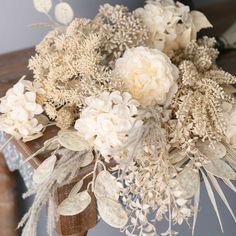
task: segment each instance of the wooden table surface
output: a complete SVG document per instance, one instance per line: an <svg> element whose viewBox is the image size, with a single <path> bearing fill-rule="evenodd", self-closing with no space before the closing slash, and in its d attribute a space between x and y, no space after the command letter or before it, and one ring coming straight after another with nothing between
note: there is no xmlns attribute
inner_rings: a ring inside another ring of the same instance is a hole
<svg viewBox="0 0 236 236"><path fill-rule="evenodd" d="M34 53L34 48L27 49L2 55L0 55L0 97L4 95L7 89L13 86L16 81L20 79L24 75L26 75L28 79L32 79L32 72L27 69L28 60ZM207 35L214 36L218 37L231 25L236 21L236 0L227 0L223 3L215 4L200 10L204 12L207 16L210 21L214 26L214 28L206 31ZM236 51L233 51L222 54L219 59L217 63L221 66L227 71L235 75L236 75ZM91 228L96 223L96 219L94 216L95 212L93 216L85 215L76 219L76 222L82 222L87 220L84 220L90 218L91 222L84 222L84 224L89 223ZM40 143L34 143L34 146L22 146L24 153L29 154L36 149L38 144L40 147ZM65 226L68 222L65 218L61 218L62 222ZM96 207L95 205L92 205L90 209L94 212ZM83 234L72 234L75 235L85 235L85 233L81 232ZM73 235L71 234L63 233L61 234L66 235ZM54 135L50 132L46 132L50 135ZM70 220L73 224L74 218ZM60 193L57 197L61 198ZM32 163L34 166L38 163ZM66 196L62 196L62 200L63 198ZM86 212L83 214L87 214Z"/></svg>

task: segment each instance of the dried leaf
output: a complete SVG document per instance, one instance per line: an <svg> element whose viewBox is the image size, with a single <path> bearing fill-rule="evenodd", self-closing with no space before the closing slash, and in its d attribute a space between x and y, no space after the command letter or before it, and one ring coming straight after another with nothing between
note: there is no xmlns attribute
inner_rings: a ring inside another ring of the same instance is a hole
<svg viewBox="0 0 236 236"><path fill-rule="evenodd" d="M218 220L219 221L222 232L223 232L223 228L220 216L216 202L213 191L209 182L206 176L203 171L201 171L204 181L206 188L207 191L212 204L216 213Z"/></svg>
<svg viewBox="0 0 236 236"><path fill-rule="evenodd" d="M208 172L209 172L215 176L225 179L234 179L236 178L236 174L232 168L224 161L221 159L216 159L218 160L213 160L208 163L203 165L204 169Z"/></svg>
<svg viewBox="0 0 236 236"><path fill-rule="evenodd" d="M209 177L216 191L217 191L221 198L224 203L228 209L232 216L234 220L235 222L236 220L235 216L224 194L219 184L214 176L210 174L208 174Z"/></svg>
<svg viewBox="0 0 236 236"><path fill-rule="evenodd" d="M115 228L120 228L124 227L127 223L128 222L128 218L127 214L120 204L117 202L111 199L105 198L97 198L98 210L101 217L106 223Z"/></svg>
<svg viewBox="0 0 236 236"><path fill-rule="evenodd" d="M204 154L208 159L212 160L220 158L223 158L226 154L226 149L224 145L222 143L218 142L212 147L210 146L210 142L208 141L203 142L199 141L200 142L196 143L196 146L202 154Z"/></svg>
<svg viewBox="0 0 236 236"><path fill-rule="evenodd" d="M77 131L73 130L62 130L58 132L58 142L64 147L70 150L75 151L83 151L87 149L88 149L89 145L87 141L83 140L78 134Z"/></svg>
<svg viewBox="0 0 236 236"><path fill-rule="evenodd" d="M92 152L88 152L87 154L83 155L83 157L79 160L81 161L81 165L79 166L84 167L85 167L92 163L94 159L94 156Z"/></svg>
<svg viewBox="0 0 236 236"><path fill-rule="evenodd" d="M83 181L82 180L80 181L79 182L75 184L70 193L69 196L70 197L74 196L79 192L83 185Z"/></svg>
<svg viewBox="0 0 236 236"><path fill-rule="evenodd" d="M186 168L179 174L178 175L176 179L180 184L180 185L184 191L185 189L184 195L182 195L186 198L190 198L193 197L196 192L197 189L200 183L199 182L199 175L191 169L190 168Z"/></svg>
<svg viewBox="0 0 236 236"><path fill-rule="evenodd" d="M44 126L48 125L50 121L49 121L48 117L42 114L38 115L34 117L38 120L38 123L43 125Z"/></svg>
<svg viewBox="0 0 236 236"><path fill-rule="evenodd" d="M62 3L58 3L55 8L55 16L58 22L59 22L66 25L70 23L73 19L74 15L73 10L69 4L65 2L60 2Z"/></svg>
<svg viewBox="0 0 236 236"><path fill-rule="evenodd" d="M114 200L118 200L119 196L120 188L117 182L115 177L110 174L109 172L104 170L99 173L96 179L94 192L96 196L100 197L101 198L107 197Z"/></svg>
<svg viewBox="0 0 236 236"><path fill-rule="evenodd" d="M48 13L52 7L52 1L50 0L33 0L35 9L40 12L44 13Z"/></svg>
<svg viewBox="0 0 236 236"><path fill-rule="evenodd" d="M22 141L26 143L27 142L29 142L37 139L43 136L43 134L44 133L40 132L34 135L28 136L22 139Z"/></svg>
<svg viewBox="0 0 236 236"><path fill-rule="evenodd" d="M83 191L75 195L71 195L62 202L58 207L58 214L65 216L71 216L76 215L82 212L88 207L91 202L91 197L87 191Z"/></svg>
<svg viewBox="0 0 236 236"><path fill-rule="evenodd" d="M199 205L200 197L200 178L198 175L199 183L197 189L196 193L195 191L194 200L194 206L193 213L194 211L193 220L192 235L194 235L194 232L197 218Z"/></svg>
<svg viewBox="0 0 236 236"><path fill-rule="evenodd" d="M190 13L192 17L193 22L196 32L197 32L204 28L208 28L213 27L211 23L208 20L206 16L202 13L198 11L191 11L191 13Z"/></svg>
<svg viewBox="0 0 236 236"><path fill-rule="evenodd" d="M53 155L51 156L41 163L41 164L35 171L33 176L33 180L35 184L40 184L44 182L49 179L54 169L57 159L55 155Z"/></svg>
<svg viewBox="0 0 236 236"><path fill-rule="evenodd" d="M235 187L231 181L226 179L223 179L224 183L233 191L236 192L236 188Z"/></svg>

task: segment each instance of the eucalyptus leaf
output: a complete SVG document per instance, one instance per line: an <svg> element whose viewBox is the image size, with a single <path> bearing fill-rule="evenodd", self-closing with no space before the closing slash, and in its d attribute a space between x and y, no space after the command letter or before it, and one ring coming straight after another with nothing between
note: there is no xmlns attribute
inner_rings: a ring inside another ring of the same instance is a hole
<svg viewBox="0 0 236 236"><path fill-rule="evenodd" d="M42 13L48 13L52 7L52 1L50 0L33 0L34 6L36 10Z"/></svg>
<svg viewBox="0 0 236 236"><path fill-rule="evenodd" d="M96 179L94 193L95 191L95 195L99 197L107 197L114 200L118 200L119 196L120 188L115 177L110 174L109 172L104 170L99 173Z"/></svg>
<svg viewBox="0 0 236 236"><path fill-rule="evenodd" d="M69 4L65 2L61 2L57 4L55 8L55 16L58 22L59 22L66 25L70 23L73 20L74 16L73 10Z"/></svg>
<svg viewBox="0 0 236 236"><path fill-rule="evenodd" d="M194 172L192 169L188 168L186 168L179 174L178 175L176 179L177 180L184 191L184 195L182 195L186 198L190 198L194 196L197 190L200 183L199 181L199 177L198 173Z"/></svg>
<svg viewBox="0 0 236 236"><path fill-rule="evenodd" d="M206 164L203 165L204 169L208 172L214 175L215 176L225 179L234 179L236 178L236 174L235 172L226 162L221 159L216 159L211 161Z"/></svg>
<svg viewBox="0 0 236 236"><path fill-rule="evenodd" d="M87 149L88 149L89 145L87 141L84 140L79 136L77 131L73 130L62 130L58 132L58 142L64 147L70 150L75 151L83 151Z"/></svg>
<svg viewBox="0 0 236 236"><path fill-rule="evenodd" d="M58 207L58 209L57 211L59 215L67 216L71 216L76 215L82 212L88 207L91 202L91 197L87 191L83 191L75 195L69 195L69 197L64 200Z"/></svg>
<svg viewBox="0 0 236 236"><path fill-rule="evenodd" d="M85 167L92 163L94 159L94 156L92 152L88 152L88 153L82 156L80 160L81 162L81 167Z"/></svg>
<svg viewBox="0 0 236 236"><path fill-rule="evenodd" d="M119 203L111 199L105 198L98 198L97 200L98 210L101 217L106 223L115 228L120 228L124 227L127 223L128 221L128 217L126 212Z"/></svg>
<svg viewBox="0 0 236 236"><path fill-rule="evenodd" d="M49 179L54 169L57 159L55 155L53 155L51 156L41 163L41 164L35 171L33 177L33 182L36 184L40 184L44 182Z"/></svg>

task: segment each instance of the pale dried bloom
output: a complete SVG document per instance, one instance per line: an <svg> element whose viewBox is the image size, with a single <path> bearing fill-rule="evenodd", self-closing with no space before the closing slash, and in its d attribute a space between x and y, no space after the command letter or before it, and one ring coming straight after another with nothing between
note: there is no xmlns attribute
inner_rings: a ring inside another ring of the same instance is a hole
<svg viewBox="0 0 236 236"><path fill-rule="evenodd" d="M147 27L150 32L149 46L160 49L166 53L170 56L173 56L174 50L185 47L191 40L196 39L196 34L200 29L204 28L211 27L211 25L203 14L197 11L190 12L189 6L186 6L179 2L176 3L172 0L156 0L154 1L148 1L144 8L140 8L135 11L136 15L141 17L144 23Z"/></svg>
<svg viewBox="0 0 236 236"><path fill-rule="evenodd" d="M75 129L77 129L80 136L82 136L88 141L105 157L112 154L113 149L124 145L128 137L133 135L132 134L131 130L140 128L142 125L142 121L136 119L138 112L138 108L139 104L134 100L132 98L130 94L126 93L120 93L119 90L111 93L107 92L102 92L99 96L95 97L88 97L86 100L87 107L83 110L82 110L80 118L76 121L75 125Z"/></svg>
<svg viewBox="0 0 236 236"><path fill-rule="evenodd" d="M22 79L17 83L12 88L8 90L5 97L1 98L0 112L3 113L0 117L1 122L0 123L0 130L4 131L9 134L10 134L18 139L28 137L34 135L38 133L42 130L43 127L34 116L41 114L43 111L42 107L36 103L36 91L41 90L38 86L34 86L32 82Z"/></svg>
<svg viewBox="0 0 236 236"><path fill-rule="evenodd" d="M114 73L123 83L129 93L131 93L134 98L144 107L157 104L163 105L172 94L177 91L177 86L176 81L178 77L178 70L176 66L172 64L169 58L163 53L157 49L151 49L143 47L136 47L138 48L127 49L123 57L117 60L115 66Z"/></svg>

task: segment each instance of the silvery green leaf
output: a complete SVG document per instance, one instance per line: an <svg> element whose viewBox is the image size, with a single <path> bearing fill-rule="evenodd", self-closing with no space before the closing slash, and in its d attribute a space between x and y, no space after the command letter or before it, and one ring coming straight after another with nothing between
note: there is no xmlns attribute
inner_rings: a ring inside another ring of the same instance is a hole
<svg viewBox="0 0 236 236"><path fill-rule="evenodd" d="M109 172L104 170L99 173L96 179L94 192L97 197L106 197L114 200L118 200L119 196L120 188L117 182L115 177L110 174Z"/></svg>
<svg viewBox="0 0 236 236"><path fill-rule="evenodd" d="M111 199L105 198L98 198L97 200L98 210L101 217L107 224L115 228L120 228L124 227L127 223L128 221L128 217L126 212L119 203Z"/></svg>
<svg viewBox="0 0 236 236"><path fill-rule="evenodd" d="M59 22L66 25L70 23L73 19L74 15L73 10L69 4L65 2L60 2L62 3L58 3L55 8L55 16L58 22Z"/></svg>
<svg viewBox="0 0 236 236"><path fill-rule="evenodd" d="M88 149L89 145L87 141L84 140L79 136L77 131L73 130L62 130L58 132L58 142L64 147L70 150L75 151L83 151L87 149Z"/></svg>
<svg viewBox="0 0 236 236"><path fill-rule="evenodd" d="M216 159L211 161L206 164L203 165L204 169L208 172L214 175L215 176L225 179L234 179L236 178L236 174L235 172L226 162L221 159Z"/></svg>
<svg viewBox="0 0 236 236"><path fill-rule="evenodd" d="M49 179L54 169L57 159L55 155L53 155L51 156L41 163L41 164L35 171L33 176L33 180L35 184L40 184L44 182Z"/></svg>
<svg viewBox="0 0 236 236"><path fill-rule="evenodd" d="M182 196L186 198L190 198L193 197L197 190L200 183L199 182L199 177L198 173L194 172L192 169L188 168L185 168L181 173L177 175L176 180L177 180L184 191L184 192Z"/></svg>
<svg viewBox="0 0 236 236"><path fill-rule="evenodd" d="M48 13L52 7L52 1L50 0L33 0L34 6L37 11L44 13Z"/></svg>
<svg viewBox="0 0 236 236"><path fill-rule="evenodd" d="M63 201L62 202L58 207L58 211L57 211L59 215L67 216L71 216L76 215L82 212L88 207L91 202L91 197L87 191L83 191L75 195L71 195Z"/></svg>
<svg viewBox="0 0 236 236"><path fill-rule="evenodd" d="M210 142L208 141L203 142L199 141L196 145L200 152L206 156L209 160L215 159L222 158L226 155L226 149L224 145L222 143L218 142L214 144L214 147L210 146Z"/></svg>

